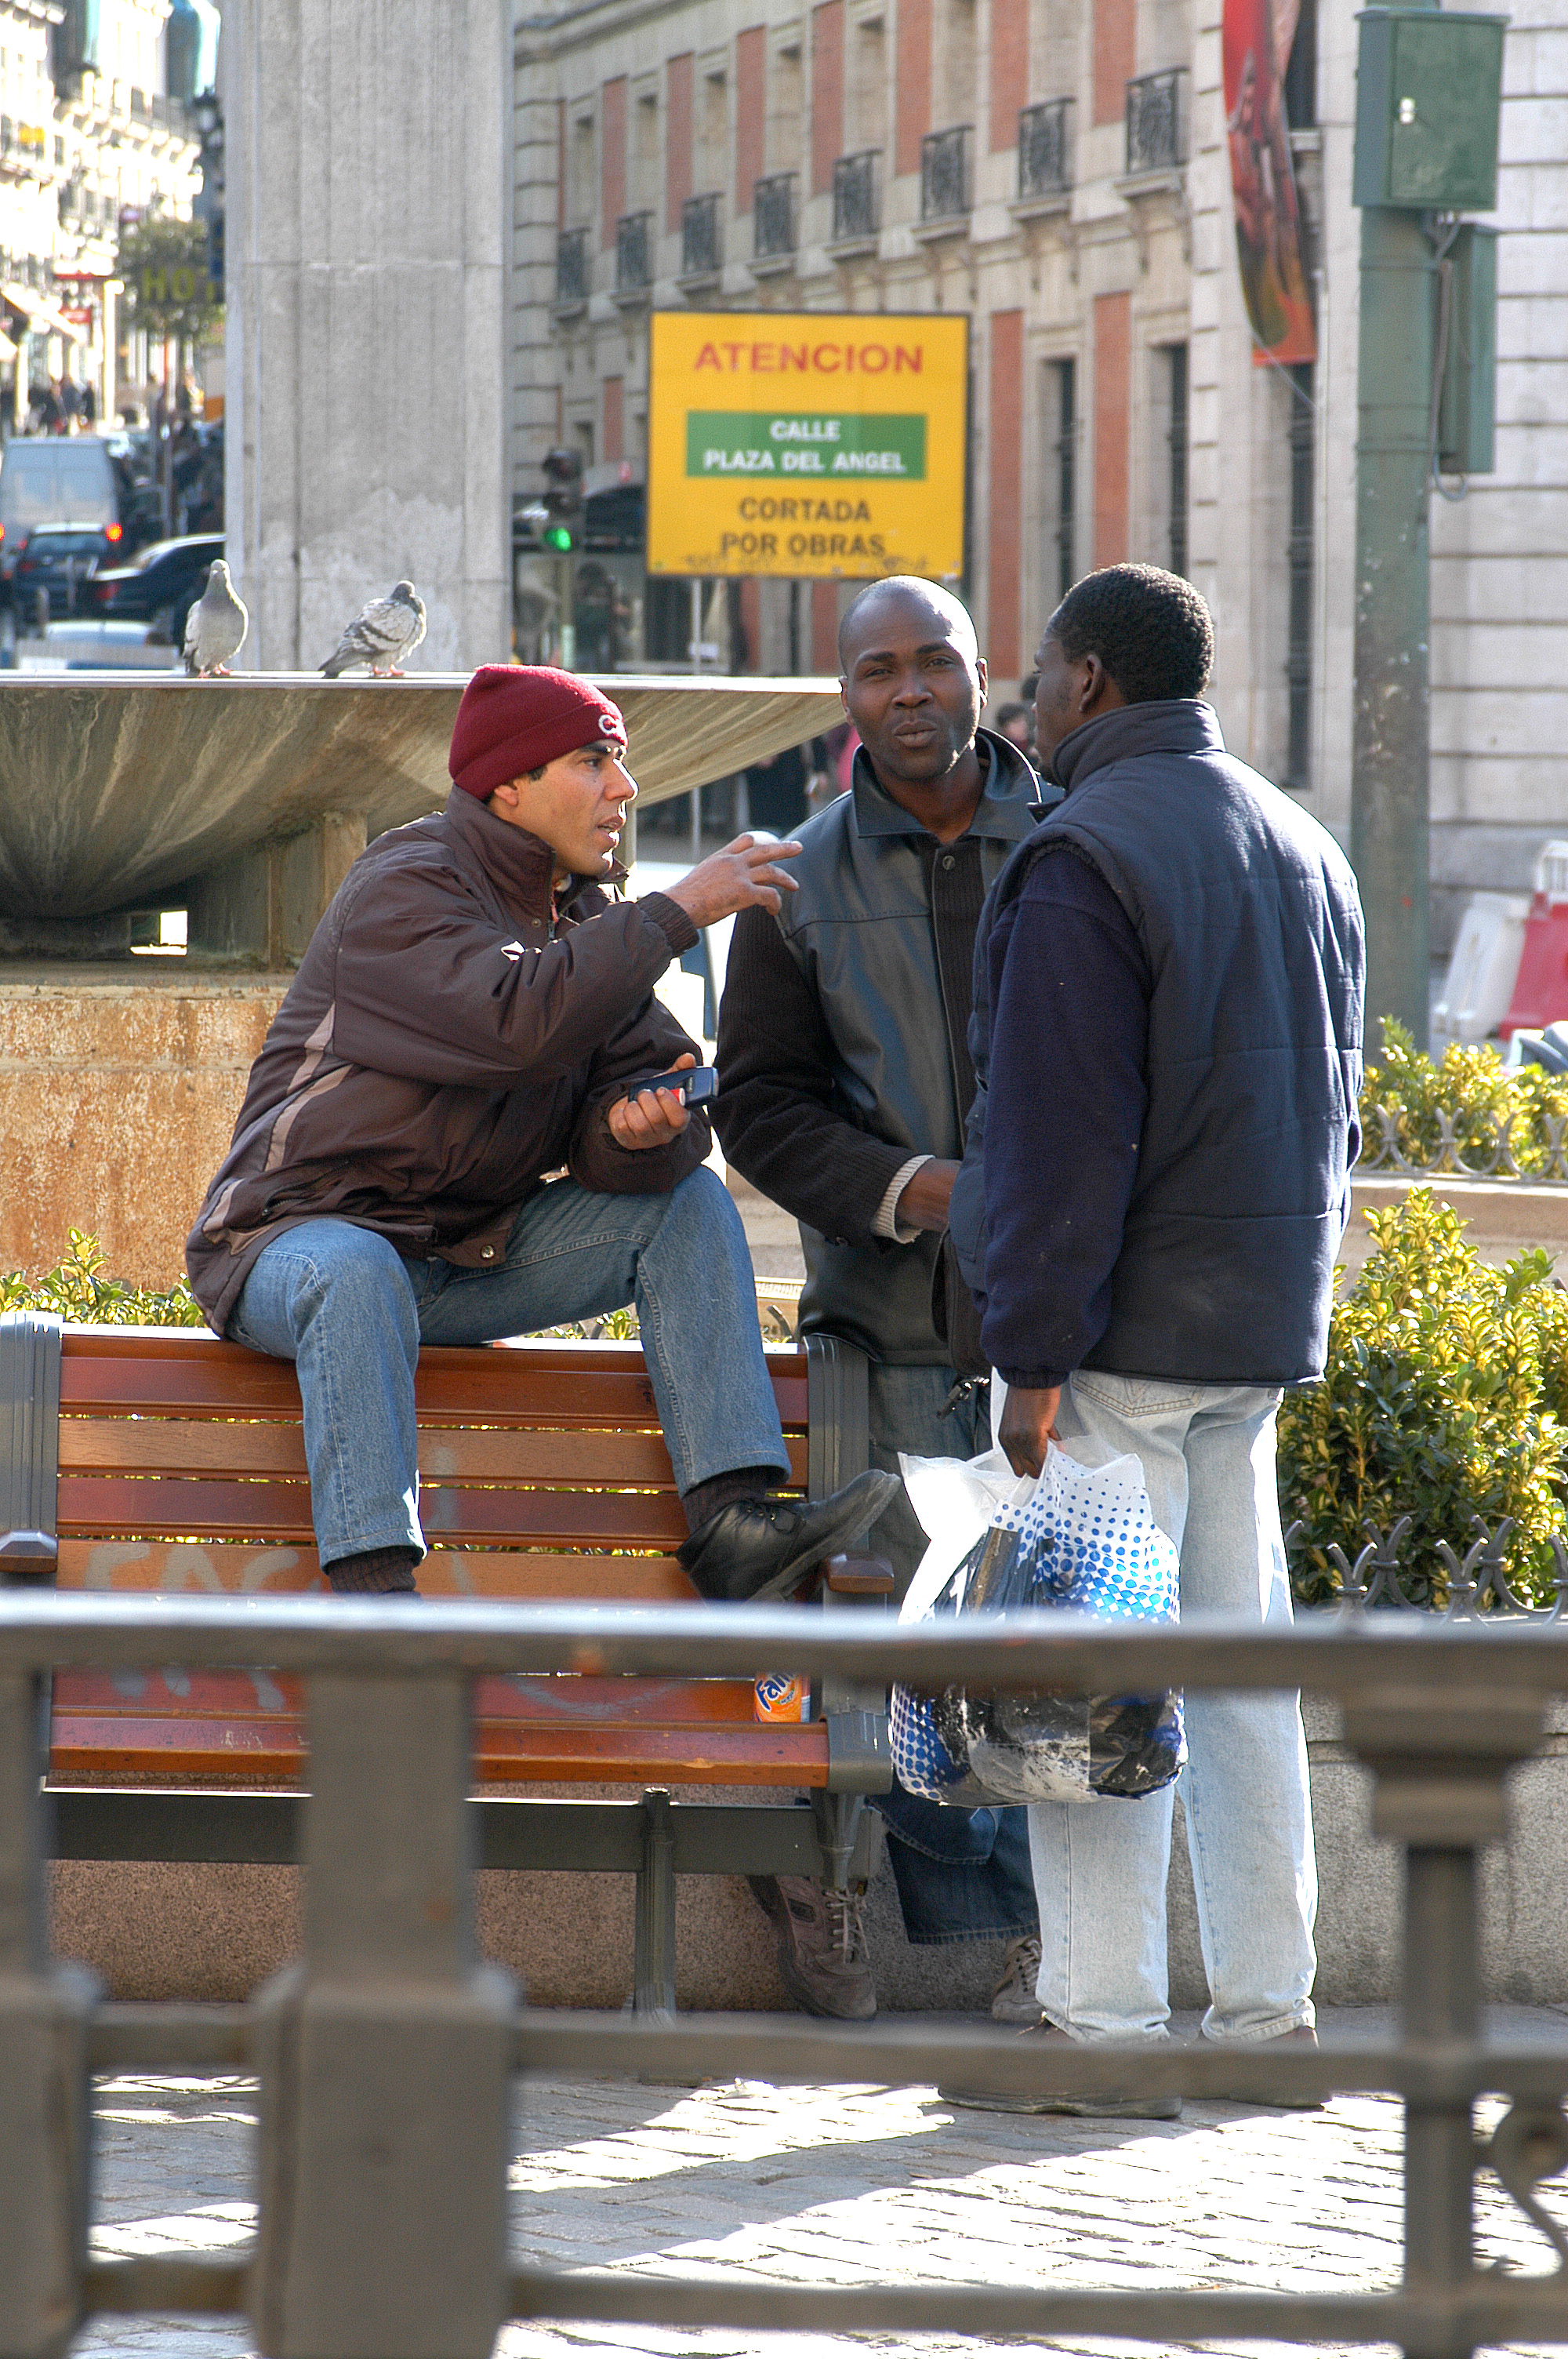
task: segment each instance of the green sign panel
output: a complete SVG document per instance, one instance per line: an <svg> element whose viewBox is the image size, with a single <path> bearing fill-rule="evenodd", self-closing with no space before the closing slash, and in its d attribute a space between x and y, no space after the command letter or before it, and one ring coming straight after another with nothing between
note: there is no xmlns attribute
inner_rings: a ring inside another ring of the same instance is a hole
<svg viewBox="0 0 1568 2359"><path fill-rule="evenodd" d="M806 482L911 481L925 480L926 419L920 414L806 413L789 411L688 411L687 419L687 474L691 477L753 477Z"/></svg>

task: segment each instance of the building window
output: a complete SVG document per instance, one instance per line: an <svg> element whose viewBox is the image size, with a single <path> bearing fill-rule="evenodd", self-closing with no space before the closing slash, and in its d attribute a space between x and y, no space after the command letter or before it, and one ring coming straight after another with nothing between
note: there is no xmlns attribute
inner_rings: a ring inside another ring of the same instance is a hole
<svg viewBox="0 0 1568 2359"><path fill-rule="evenodd" d="M1168 506L1168 569L1173 573L1185 576L1188 561L1189 391L1188 346L1184 342L1165 348L1164 360L1168 373L1167 484Z"/></svg>
<svg viewBox="0 0 1568 2359"><path fill-rule="evenodd" d="M1021 201L1065 193L1071 186L1068 142L1068 111L1072 102L1065 98L1021 110L1018 125L1018 194Z"/></svg>
<svg viewBox="0 0 1568 2359"><path fill-rule="evenodd" d="M795 249L795 217L794 187L795 176L793 172L783 172L757 179L752 186L753 255L763 257L789 255Z"/></svg>
<svg viewBox="0 0 1568 2359"><path fill-rule="evenodd" d="M1314 127L1317 122L1317 80L1316 0L1302 0L1293 40L1283 81L1283 94L1287 123L1292 130Z"/></svg>
<svg viewBox="0 0 1568 2359"><path fill-rule="evenodd" d="M1048 580L1054 576L1053 605L1068 592L1077 577L1076 560L1077 467L1076 363L1070 356L1045 364L1045 473L1047 547L1054 549L1047 562Z"/></svg>
<svg viewBox="0 0 1568 2359"><path fill-rule="evenodd" d="M957 126L927 135L922 141L921 175L921 218L924 223L964 215L969 209L969 126Z"/></svg>
<svg viewBox="0 0 1568 2359"><path fill-rule="evenodd" d="M1178 68L1130 80L1126 85L1125 172L1130 177L1148 172L1175 169L1186 161L1184 110L1184 69Z"/></svg>
<svg viewBox="0 0 1568 2359"><path fill-rule="evenodd" d="M1288 741L1285 785L1297 792L1308 791L1311 784L1311 706L1312 691L1315 404L1314 365L1309 363L1292 365L1284 372L1290 389L1291 515L1289 546Z"/></svg>
<svg viewBox="0 0 1568 2359"><path fill-rule="evenodd" d="M874 237L878 230L875 178L878 151L868 150L835 160L833 182L833 240L838 242Z"/></svg>
<svg viewBox="0 0 1568 2359"><path fill-rule="evenodd" d="M719 196L717 192L693 196L685 201L682 216L682 276L688 277L711 277L719 275L720 264Z"/></svg>

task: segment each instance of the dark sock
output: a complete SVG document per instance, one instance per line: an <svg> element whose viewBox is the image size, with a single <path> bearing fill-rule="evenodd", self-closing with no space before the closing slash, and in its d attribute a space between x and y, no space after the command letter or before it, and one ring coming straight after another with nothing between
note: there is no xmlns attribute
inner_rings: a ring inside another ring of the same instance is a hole
<svg viewBox="0 0 1568 2359"><path fill-rule="evenodd" d="M323 1569L330 1588L336 1594L377 1594L415 1593L414 1566L420 1560L417 1552L407 1547L393 1547L357 1552L337 1560Z"/></svg>
<svg viewBox="0 0 1568 2359"><path fill-rule="evenodd" d="M695 1537L705 1524L726 1506L746 1499L755 1499L779 1488L787 1478L777 1469L768 1465L733 1469L696 1485L682 1495L682 1504L687 1521L689 1533Z"/></svg>

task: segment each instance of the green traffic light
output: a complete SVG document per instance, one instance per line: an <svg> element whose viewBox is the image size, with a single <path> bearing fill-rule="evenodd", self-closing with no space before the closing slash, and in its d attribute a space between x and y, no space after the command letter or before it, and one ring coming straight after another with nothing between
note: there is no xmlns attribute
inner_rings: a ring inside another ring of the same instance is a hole
<svg viewBox="0 0 1568 2359"><path fill-rule="evenodd" d="M562 524L547 527L543 535L546 545L559 553L569 553L573 546L573 538L570 529Z"/></svg>

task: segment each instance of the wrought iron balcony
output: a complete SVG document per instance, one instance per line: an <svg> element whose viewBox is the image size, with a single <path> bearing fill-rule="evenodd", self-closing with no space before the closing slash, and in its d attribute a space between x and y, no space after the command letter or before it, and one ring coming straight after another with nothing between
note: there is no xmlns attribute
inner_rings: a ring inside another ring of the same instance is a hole
<svg viewBox="0 0 1568 2359"><path fill-rule="evenodd" d="M563 306L586 302L589 290L589 273L587 228L561 232L558 235L556 273L556 303Z"/></svg>
<svg viewBox="0 0 1568 2359"><path fill-rule="evenodd" d="M1185 69L1177 68L1128 81L1126 87L1126 145L1125 169L1128 176L1175 169L1187 160L1183 88Z"/></svg>
<svg viewBox="0 0 1568 2359"><path fill-rule="evenodd" d="M795 172L784 172L756 179L752 189L753 258L784 257L793 255L795 245Z"/></svg>
<svg viewBox="0 0 1568 2359"><path fill-rule="evenodd" d="M721 246L719 215L720 196L715 192L688 197L684 203L682 216L682 276L687 277L710 277L719 276L721 266Z"/></svg>
<svg viewBox="0 0 1568 2359"><path fill-rule="evenodd" d="M635 295L648 289L652 282L652 212L645 211L620 217L616 227L616 292L618 296Z"/></svg>
<svg viewBox="0 0 1568 2359"><path fill-rule="evenodd" d="M1018 193L1020 201L1049 198L1066 193L1071 186L1069 121L1070 99L1064 98L1027 107L1020 112L1018 128Z"/></svg>
<svg viewBox="0 0 1568 2359"><path fill-rule="evenodd" d="M869 150L840 158L835 161L833 185L833 242L838 243L874 238L878 230L875 171L880 151Z"/></svg>
<svg viewBox="0 0 1568 2359"><path fill-rule="evenodd" d="M922 142L921 168L921 222L939 222L966 214L970 207L969 153L970 126L958 126L927 135Z"/></svg>

